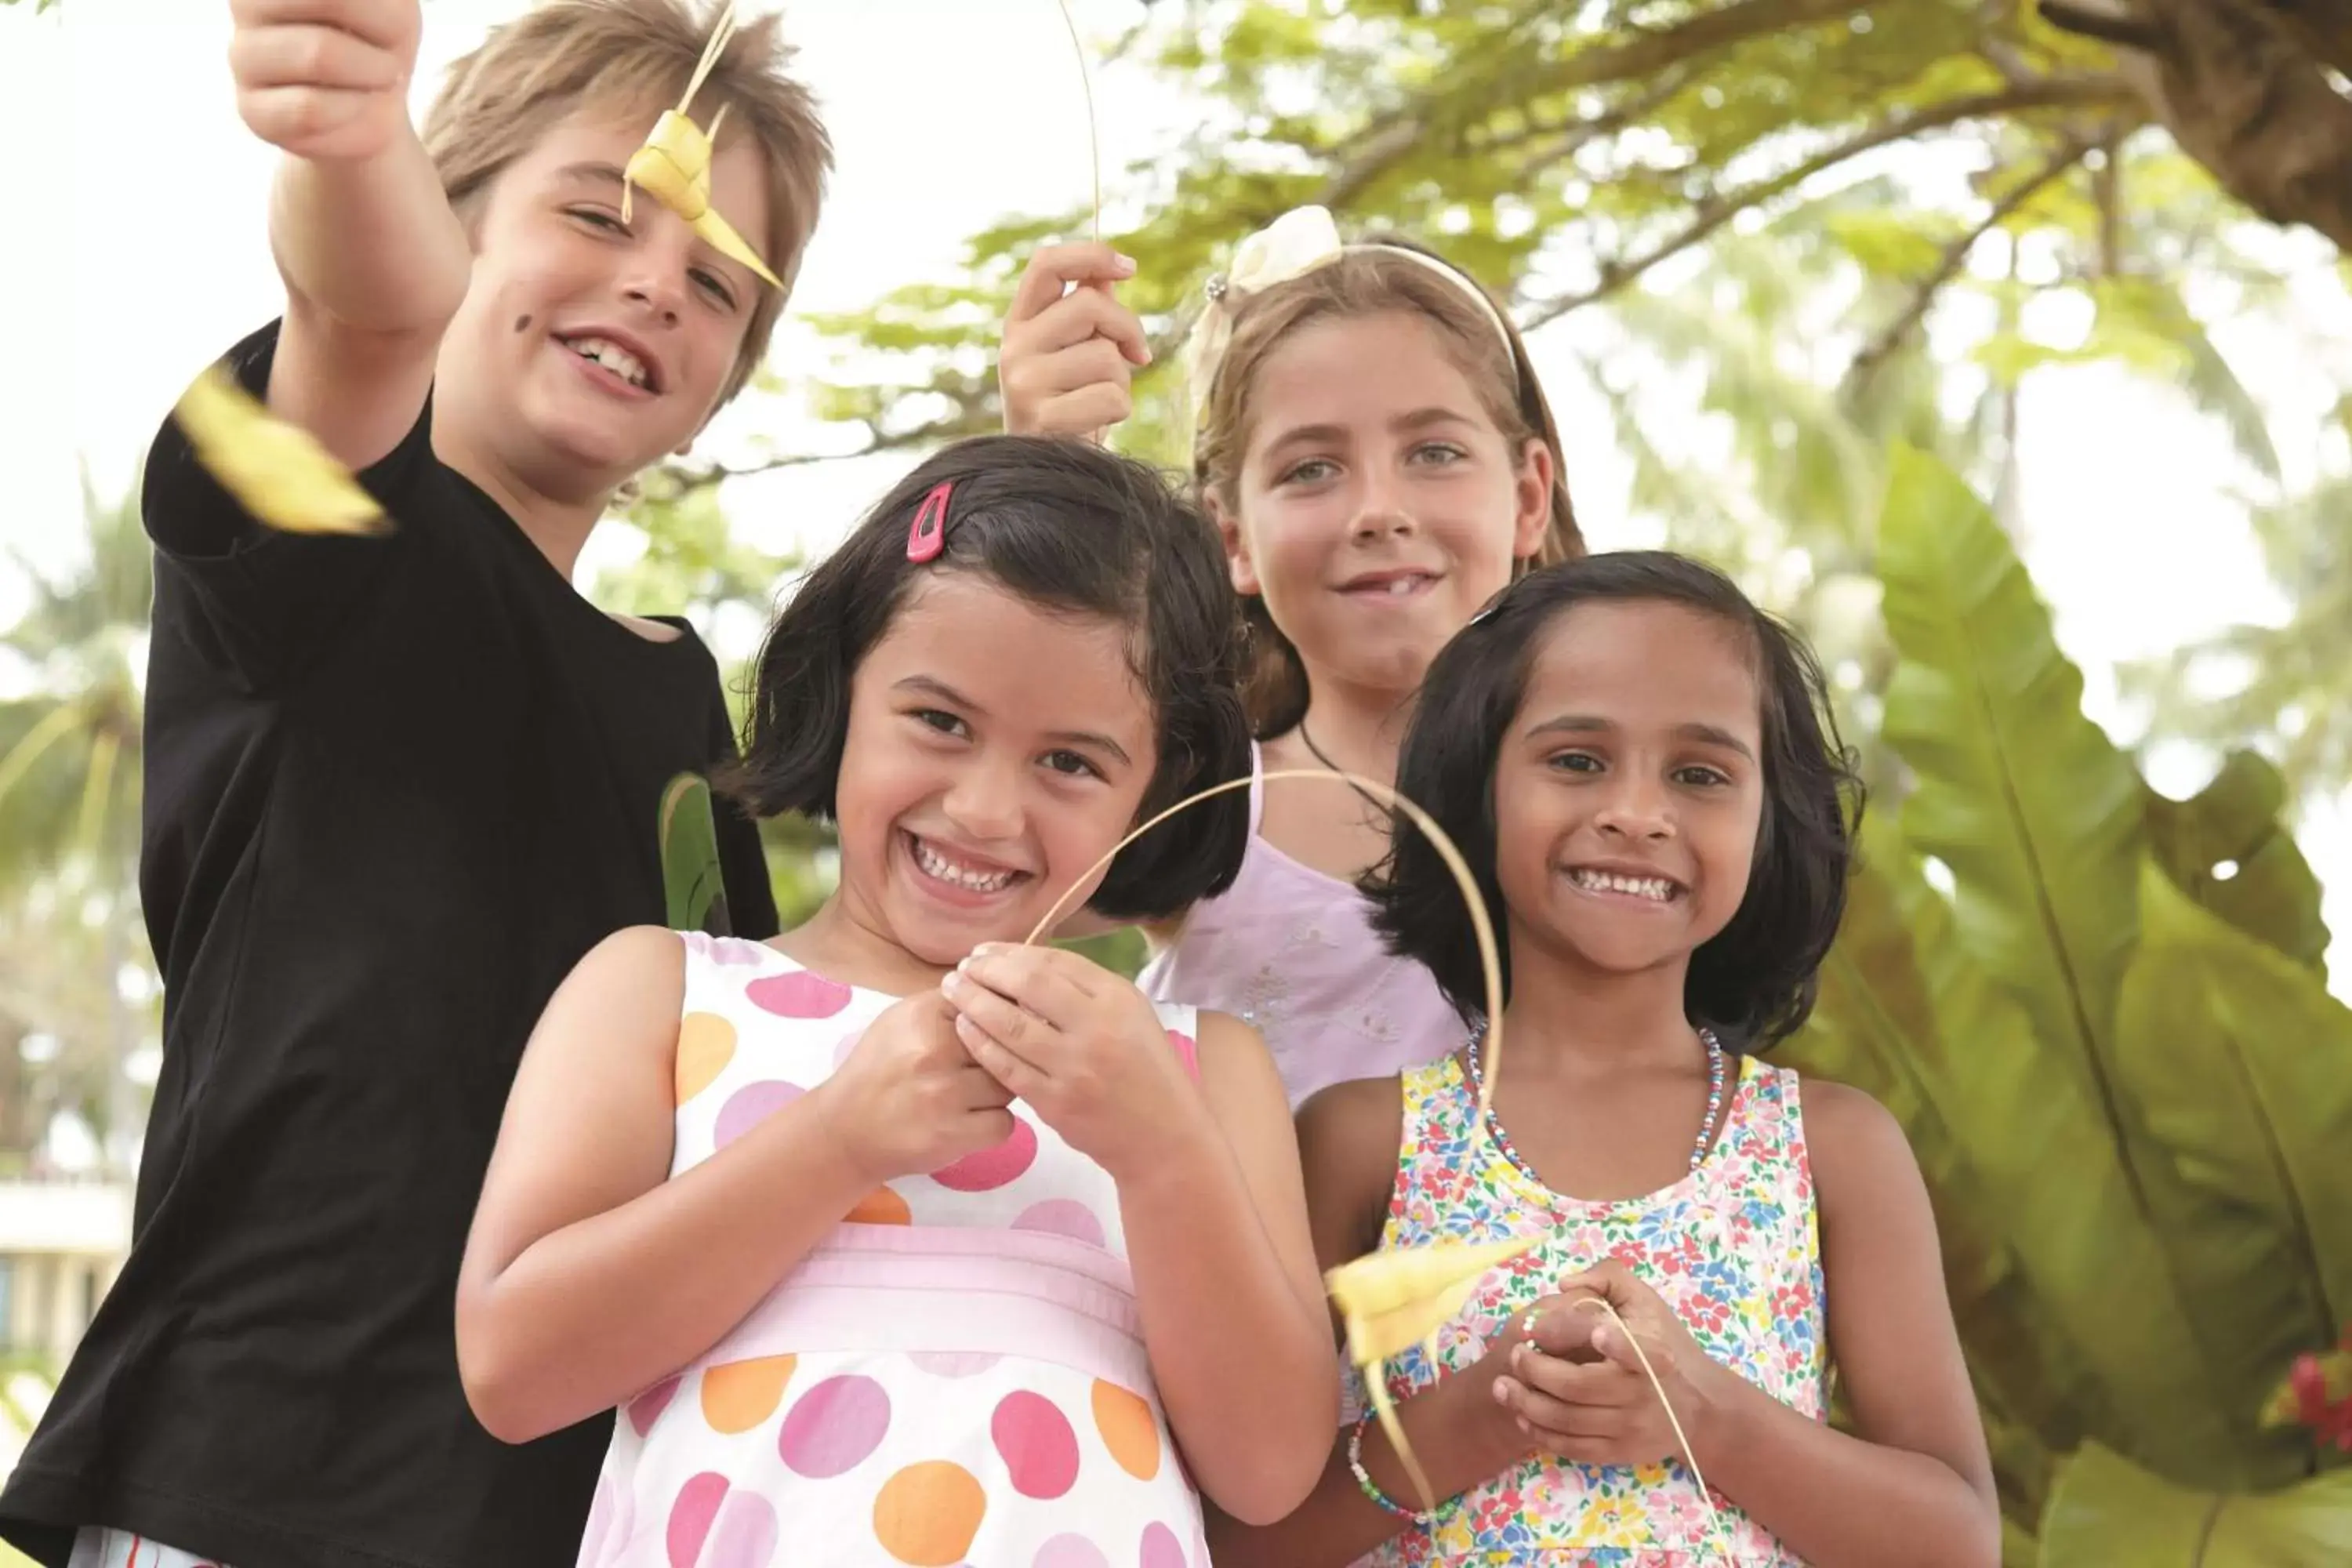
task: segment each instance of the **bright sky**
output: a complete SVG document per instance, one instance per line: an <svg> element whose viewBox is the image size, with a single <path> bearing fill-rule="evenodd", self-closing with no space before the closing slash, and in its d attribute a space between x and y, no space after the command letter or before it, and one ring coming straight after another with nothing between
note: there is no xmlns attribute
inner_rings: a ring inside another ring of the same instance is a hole
<svg viewBox="0 0 2352 1568"><path fill-rule="evenodd" d="M227 0L66 0L62 11L37 20L22 5L0 10L0 132L64 165L47 179L19 180L9 243L0 246L0 294L17 302L18 364L37 367L5 392L0 457L11 503L0 511L0 548L57 565L79 546L79 456L109 497L127 484L164 410L197 368L279 308L263 225L271 155L236 121L226 62ZM839 149L833 192L792 306L795 312L855 309L892 285L945 274L964 236L1006 213L1061 209L1084 197L1089 179L1082 89L1055 0L796 0L784 8ZM2143 721L2114 700L2113 668L2224 625L2278 616L2239 503L2224 435L2158 388L2108 369L2039 373L2028 384L2022 416L2023 546L2068 654L2084 668L2091 713L2126 744L2140 740ZM822 550L908 461L888 458L796 469L730 489L729 515L755 543ZM2245 328L2221 333L2221 348L2267 401L2284 458L2307 472L2294 429L2313 429L2341 391L2299 335ZM1609 454L1607 417L1565 369L1547 374L1577 464L1580 510L1600 546L1655 542L1655 523L1623 517L1625 471ZM1147 100L1131 78L1097 72L1106 168L1149 152L1181 105ZM2352 933L2352 795L2311 805L2298 837L2330 889L2330 926ZM446 63L521 0L428 0L419 110ZM709 437L716 452L757 426L787 451L811 429L792 407L772 401L738 405ZM2145 761L2158 787L2180 795L2199 785L2210 763L2181 748L2157 747ZM1135 0L1078 0L1079 21L1097 43L1142 14ZM2352 342L2352 309L2330 278L2302 289L2308 310ZM2332 953L2337 994L2352 998L2352 941L2340 936ZM808 342L787 318L777 361L788 371ZM0 565L0 619L20 602L13 568ZM592 544L588 571L626 543ZM1557 332L1588 331L1573 316Z"/></svg>

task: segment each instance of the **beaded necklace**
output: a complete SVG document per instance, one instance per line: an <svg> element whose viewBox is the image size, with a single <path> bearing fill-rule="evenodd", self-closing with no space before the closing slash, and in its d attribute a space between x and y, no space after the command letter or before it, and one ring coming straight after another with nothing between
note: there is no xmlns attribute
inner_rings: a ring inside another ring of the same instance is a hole
<svg viewBox="0 0 2352 1568"><path fill-rule="evenodd" d="M1688 1167L1692 1172L1698 1170L1713 1140L1722 1110L1727 1056L1712 1029L1701 1028L1698 1035L1706 1051L1709 1075L1709 1095L1702 1124L1694 1143ZM1540 1190L1550 1190L1512 1145L1496 1111L1490 1107L1485 1119L1487 1131L1509 1163ZM1465 1058L1474 1098L1483 1095L1484 1078L1479 1048L1485 1033L1483 1023L1473 1030L1467 1041Z"/></svg>

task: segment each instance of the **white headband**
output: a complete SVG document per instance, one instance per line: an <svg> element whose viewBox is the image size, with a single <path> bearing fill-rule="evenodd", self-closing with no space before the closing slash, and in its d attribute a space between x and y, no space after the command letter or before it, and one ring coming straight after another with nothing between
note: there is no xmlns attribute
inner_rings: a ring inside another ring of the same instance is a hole
<svg viewBox="0 0 2352 1568"><path fill-rule="evenodd" d="M1347 254L1374 252L1402 258L1439 276L1478 307L1508 351L1513 347L1510 328L1489 297L1471 279L1439 259L1409 247L1381 244L1344 245L1328 208L1307 205L1287 212L1239 245L1228 272L1211 278L1207 286L1209 303L1188 342L1186 365L1192 432L1197 436L1213 383L1230 341L1235 300L1293 279L1336 262Z"/></svg>

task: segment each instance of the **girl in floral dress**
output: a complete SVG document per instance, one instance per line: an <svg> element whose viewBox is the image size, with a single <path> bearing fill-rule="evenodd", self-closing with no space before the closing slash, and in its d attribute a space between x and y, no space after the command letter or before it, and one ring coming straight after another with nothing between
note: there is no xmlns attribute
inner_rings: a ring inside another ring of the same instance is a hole
<svg viewBox="0 0 2352 1568"><path fill-rule="evenodd" d="M1223 1511L1272 1521L1312 1486L1339 1402L1285 1093L1258 1036L1228 1016L1150 1003L1133 985L1068 951L1019 945L1064 898L1128 919L1157 915L1231 882L1248 828L1237 795L1202 804L1091 870L1139 821L1247 767L1235 614L1206 524L1150 469L1080 444L1005 437L953 447L916 469L795 595L761 652L740 790L758 811L823 814L839 828L840 886L811 920L768 945L625 930L586 956L545 1011L515 1086L460 1277L457 1347L469 1401L494 1435L519 1442L621 1407L579 1556L583 1568L1205 1568L1199 1488Z"/></svg>
<svg viewBox="0 0 2352 1568"><path fill-rule="evenodd" d="M1529 1238L1530 1249L1487 1272L1434 1342L1387 1364L1387 1388L1438 1501L1427 1510L1381 1427L1367 1415L1342 1429L1316 1494L1280 1526L1214 1528L1217 1565L1541 1563L1565 1568L1992 1568L2000 1535L1989 1458L1944 1291L1933 1215L1898 1126L1866 1095L1769 1066L1759 1054L1803 1021L1840 915L1852 849L1847 772L1810 653L1714 571L1673 554L1627 552L1546 569L1507 588L1433 663L1402 760L1399 785L1463 845L1506 948L1504 1057L1490 1118L1480 1127L1486 992L1458 889L1423 837L1405 826L1374 889L1379 924L1398 952L1426 963L1471 1028L1454 1054L1393 1079L1339 1085L1308 1101L1298 1121L1318 1251L1327 1266L1380 1248ZM1832 1363L1853 1415L1853 1436L1824 1422Z"/></svg>

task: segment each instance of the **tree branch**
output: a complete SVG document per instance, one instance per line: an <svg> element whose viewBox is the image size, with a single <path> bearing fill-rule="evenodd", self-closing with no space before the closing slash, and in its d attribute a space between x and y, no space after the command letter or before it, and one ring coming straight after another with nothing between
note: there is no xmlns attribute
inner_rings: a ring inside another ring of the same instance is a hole
<svg viewBox="0 0 2352 1568"><path fill-rule="evenodd" d="M1520 101L1546 94L1650 79L1699 57L1759 37L1874 8L1872 0L1736 0L1665 31L1639 33L1621 42L1574 48L1527 75L1516 99ZM1412 153L1437 124L1433 107L1457 96L1480 104L1492 103L1475 70L1451 73L1364 128L1353 140L1318 199L1338 211ZM1513 40L1527 19L1549 12L1549 5L1531 5L1496 36ZM1489 51L1504 66L1518 65L1525 51L1516 48Z"/></svg>
<svg viewBox="0 0 2352 1568"><path fill-rule="evenodd" d="M2086 6L2071 0L2042 0L2038 9L2045 21L2062 31L2146 54L2158 53L2163 41L2158 28L2136 17L2100 7Z"/></svg>
<svg viewBox="0 0 2352 1568"><path fill-rule="evenodd" d="M1818 174L1880 147L1920 134L1969 121L2039 109L2118 105L2129 99L2129 88L2113 77L2063 77L1998 92L1960 98L1897 115L1864 130L1774 177L1752 182L1727 196L1713 196L1696 205L1694 219L1637 256L1607 262L1592 288L1545 301L1521 321L1522 332L1530 332L1570 312L1602 299L1638 279L1663 262L1700 243L1743 213L1774 200Z"/></svg>
<svg viewBox="0 0 2352 1568"><path fill-rule="evenodd" d="M1635 121L1644 119L1679 94L1688 84L1688 72L1678 69L1667 71L1646 90L1592 118L1555 125L1531 125L1521 132L1475 144L1475 154L1485 158L1550 139L1551 144L1530 154L1521 172L1531 176L1557 165L1600 137L1615 134Z"/></svg>
<svg viewBox="0 0 2352 1568"><path fill-rule="evenodd" d="M839 453L800 453L772 456L740 467L717 463L691 468L671 463L660 469L661 500L673 500L720 482L829 462L849 460L997 432L1002 426L992 409L982 418L980 411L960 411L955 415L894 433L880 433L868 421L866 444L853 451Z"/></svg>
<svg viewBox="0 0 2352 1568"><path fill-rule="evenodd" d="M1916 287L1906 310L1864 346L1850 364L1844 379L1846 396L1856 396L1865 390L1872 375L1923 320L1937 295L1959 274L1976 244L2040 192L2080 164L2090 150L2090 143L2071 140L2040 169L1998 202L1983 220L1944 249L1938 266Z"/></svg>
<svg viewBox="0 0 2352 1568"><path fill-rule="evenodd" d="M2122 135L2111 132L2098 148L2101 157L2094 171L2093 190L2099 215L2099 269L2103 278L2119 277L2124 269L2122 171Z"/></svg>
<svg viewBox="0 0 2352 1568"><path fill-rule="evenodd" d="M2352 76L2352 15L2334 0L2246 0L2249 7L2266 16L2273 24L2302 43L2313 58L2347 76Z"/></svg>
<svg viewBox="0 0 2352 1568"><path fill-rule="evenodd" d="M1317 198L1317 204L1344 211L1359 195L1413 152L1432 126L1431 106L1444 101L1468 78L1475 77L1477 68L1450 71L1444 80L1431 84L1400 105L1368 123L1352 140L1353 148L1332 173ZM1488 37L1486 53L1510 56L1517 48L1496 49L1495 45L1517 46L1520 31L1530 19L1545 13L1545 0L1528 0L1509 21Z"/></svg>
<svg viewBox="0 0 2352 1568"><path fill-rule="evenodd" d="M1873 0L1736 0L1733 4L1701 12L1685 24L1664 32L1643 34L1620 44L1573 51L1538 77L1539 90L1553 91L1646 79L1693 58L1759 37L1875 8Z"/></svg>

